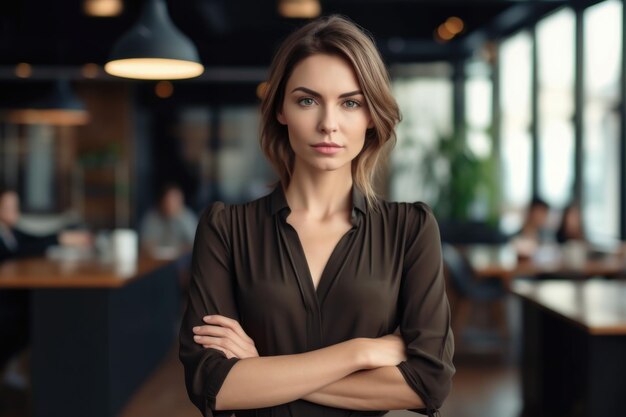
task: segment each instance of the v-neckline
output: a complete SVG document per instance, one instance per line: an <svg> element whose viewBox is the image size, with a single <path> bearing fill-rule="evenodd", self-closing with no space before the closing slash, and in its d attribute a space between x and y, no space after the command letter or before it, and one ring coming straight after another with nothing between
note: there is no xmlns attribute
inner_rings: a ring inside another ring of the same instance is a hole
<svg viewBox="0 0 626 417"><path fill-rule="evenodd" d="M341 244L344 239L352 230L354 226L352 226L345 232L341 236L334 245L322 269L317 286L315 286L311 270L311 266L309 263L304 246L297 230L294 226L288 223L292 228L296 235L300 253L303 259L306 272L315 293L319 296L320 287L322 286L322 282L330 267L337 251L338 251Z"/></svg>
<svg viewBox="0 0 626 417"><path fill-rule="evenodd" d="M285 223L287 226L293 233L297 248L298 255L301 259L302 268L306 276L305 284L314 295L319 307L323 299L324 293L321 292L326 290L326 281L328 280L329 268L334 264L334 260L342 245L356 226L353 225L342 235L333 248L322 270L317 286L314 285L311 269L300 237L296 228L285 219Z"/></svg>
<svg viewBox="0 0 626 417"><path fill-rule="evenodd" d="M287 220L291 211L286 199L284 190L281 184L277 184L272 194L270 209L275 214L280 213L278 217L283 226L279 226L287 240L286 244L287 252L293 264L295 274L298 281L303 298L312 303L315 310L319 311L333 281L333 276L338 272L336 267L337 261L336 259L352 233L358 228L357 211L365 212L365 199L359 190L353 185L351 190L352 204L350 215L351 226L339 239L332 250L322 270L317 286L314 285L310 267L298 232Z"/></svg>

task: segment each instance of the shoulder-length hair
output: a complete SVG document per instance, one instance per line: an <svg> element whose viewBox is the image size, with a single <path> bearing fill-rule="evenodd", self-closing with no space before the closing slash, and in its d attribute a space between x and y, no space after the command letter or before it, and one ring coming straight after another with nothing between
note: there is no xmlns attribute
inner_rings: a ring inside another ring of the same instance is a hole
<svg viewBox="0 0 626 417"><path fill-rule="evenodd" d="M380 167L380 162L396 142L395 127L401 118L397 104L391 92L389 77L382 59L370 35L354 23L343 17L335 15L314 20L291 34L286 38L277 51L270 68L267 86L263 96L261 107L261 131L260 142L262 150L277 172L283 186L288 187L293 173L295 155L289 143L287 127L278 122L277 115L282 109L286 85L296 65L307 57L317 54L327 54L340 56L350 62L358 79L362 91L374 126L366 131L364 147L357 157L352 161L352 173L354 184L364 195L370 205L378 199L372 183Z"/></svg>

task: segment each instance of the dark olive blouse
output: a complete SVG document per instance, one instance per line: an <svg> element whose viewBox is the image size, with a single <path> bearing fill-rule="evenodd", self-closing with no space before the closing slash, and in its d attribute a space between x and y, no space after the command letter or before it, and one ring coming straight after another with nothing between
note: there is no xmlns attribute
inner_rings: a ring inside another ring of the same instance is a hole
<svg viewBox="0 0 626 417"><path fill-rule="evenodd" d="M431 415L439 408L450 389L452 376L455 371L452 361L454 347L443 273L439 229L431 210L424 203L397 203L381 201L368 208L364 195L354 186L352 190L352 227L339 241L331 254L315 290L297 231L285 220L290 212L282 187L278 184L271 193L252 202L236 205L215 202L202 213L195 237L188 304L180 330L180 358L184 366L186 386L190 398L205 416L229 416L234 412L237 417L262 416L283 417L384 415L387 411L356 411L323 406L303 400L256 410L215 411L216 396L231 368L239 359L228 359L217 349L206 349L194 342L192 328L203 324L202 317L208 314L219 314L238 320L244 330L254 341L260 356L295 354L315 350L358 337L378 338L391 333L399 326L407 349L407 360L397 365L407 383L425 402L426 409L411 410Z"/></svg>

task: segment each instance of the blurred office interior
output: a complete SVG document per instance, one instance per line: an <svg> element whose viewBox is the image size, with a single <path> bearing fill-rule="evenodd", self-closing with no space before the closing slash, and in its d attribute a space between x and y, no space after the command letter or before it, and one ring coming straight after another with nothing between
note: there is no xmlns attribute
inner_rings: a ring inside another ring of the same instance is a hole
<svg viewBox="0 0 626 417"><path fill-rule="evenodd" d="M402 119L397 129L397 142L378 185L384 198L395 201L424 201L435 209L447 255L445 259L457 346L457 372L452 393L441 412L445 416L540 416L535 407L544 404L532 384L539 375L550 375L544 385L566 383L568 372L550 370L547 361L528 358L543 353L528 346L529 337L539 344L534 325L581 344L591 353L597 334L623 345L626 337L625 296L616 299L617 306L598 313L570 309L606 305L600 294L626 294L622 279L626 270L626 200L625 59L624 7L623 0L161 0L172 22L196 48L204 72L189 79L141 79L113 76L103 69L120 37L135 24L150 0L13 0L0 3L0 183L17 191L21 200L20 228L34 234L53 233L67 227L88 230L104 242L117 229L139 230L142 219L154 205L164 184L179 184L186 206L198 216L211 201L244 202L266 194L276 177L259 149L259 105L271 58L280 41L295 28L320 15L340 13L370 31L388 67ZM126 417L194 416L199 414L186 397L174 330L152 362L107 414ZM46 416L36 401L30 372L42 362L31 360L30 348L13 358L0 378L0 417ZM594 416L594 401L611 404L626 390L611 374L605 382L618 384L600 401L581 387L578 398L556 400L562 416ZM548 205L547 239L532 244L519 237L532 200L537 196ZM555 241L565 208L574 201L579 206L585 246ZM544 316L535 307L543 284L556 298L555 313ZM2 290L21 289L16 271L0 265ZM563 331L555 316L583 323ZM603 316L601 322L585 321L586 314ZM390 416L411 415L410 411L391 411ZM534 367L536 374L525 373L524 366ZM83 255L56 253L58 258ZM615 319L604 327L604 316ZM594 382L592 370L583 375ZM609 404L608 410L625 410Z"/></svg>

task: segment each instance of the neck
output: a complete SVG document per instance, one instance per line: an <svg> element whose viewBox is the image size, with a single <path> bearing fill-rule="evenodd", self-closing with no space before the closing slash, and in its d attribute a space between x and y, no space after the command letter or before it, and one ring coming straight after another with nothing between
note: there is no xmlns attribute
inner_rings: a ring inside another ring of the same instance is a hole
<svg viewBox="0 0 626 417"><path fill-rule="evenodd" d="M296 164L290 183L285 192L285 196L292 212L302 211L317 218L322 218L343 211L350 211L352 203L352 197L351 193L353 182L349 164L347 174L345 169L340 169L333 171L317 171L314 173L310 173L302 169L298 169Z"/></svg>

